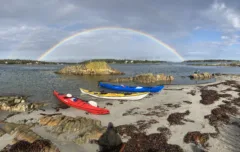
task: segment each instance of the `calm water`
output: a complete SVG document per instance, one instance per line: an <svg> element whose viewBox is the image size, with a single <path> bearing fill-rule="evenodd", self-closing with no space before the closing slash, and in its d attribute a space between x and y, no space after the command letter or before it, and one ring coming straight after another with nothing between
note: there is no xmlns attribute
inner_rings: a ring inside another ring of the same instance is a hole
<svg viewBox="0 0 240 152"><path fill-rule="evenodd" d="M52 94L52 90L55 89L60 92L67 93L71 93L74 95L79 96L80 93L79 88L80 87L93 90L101 90L97 86L97 81L102 79L105 77L97 76L72 76L60 75L53 73L64 66L62 65L36 65L32 66L22 65L0 65L0 94L22 94L30 96L30 101L56 101ZM191 80L185 76L192 74L197 69L203 72L217 73L236 74L240 74L240 68L234 67L207 67L191 66L184 64L136 64L132 65L116 64L112 65L112 67L117 69L126 73L125 77L126 76L132 76L136 74L144 73L148 72L157 73L164 73L169 75L173 75L176 79L170 84L187 84L204 83L216 81L214 79L206 81L197 81Z"/></svg>

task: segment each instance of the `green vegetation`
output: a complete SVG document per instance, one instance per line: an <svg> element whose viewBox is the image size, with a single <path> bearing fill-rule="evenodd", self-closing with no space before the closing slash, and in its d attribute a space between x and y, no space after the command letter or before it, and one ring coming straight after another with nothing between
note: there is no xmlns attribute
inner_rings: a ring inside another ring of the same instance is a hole
<svg viewBox="0 0 240 152"><path fill-rule="evenodd" d="M0 64L20 64L35 65L41 65L54 64L52 65L61 64L73 64L73 63L57 62L48 62L42 61L32 60L28 60L12 59L2 59L1 61L0 59Z"/></svg>
<svg viewBox="0 0 240 152"><path fill-rule="evenodd" d="M110 64L131 64L146 63L166 63L166 61L149 60L139 60L123 59L95 59L91 60L87 60L79 63L86 63L94 61L100 61L98 62L103 61L104 61Z"/></svg>
<svg viewBox="0 0 240 152"><path fill-rule="evenodd" d="M88 69L97 70L98 71L104 69L109 69L110 68L106 62L96 61L92 62L85 63L85 68Z"/></svg>

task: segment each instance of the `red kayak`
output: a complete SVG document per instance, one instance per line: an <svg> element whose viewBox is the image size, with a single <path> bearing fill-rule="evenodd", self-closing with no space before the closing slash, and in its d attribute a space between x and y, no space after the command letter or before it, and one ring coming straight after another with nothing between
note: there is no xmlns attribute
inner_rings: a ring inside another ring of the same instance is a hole
<svg viewBox="0 0 240 152"><path fill-rule="evenodd" d="M108 109L102 108L97 107L90 104L88 102L75 97L67 97L66 94L62 94L57 92L57 91L54 90L53 93L58 99L69 106L79 109L89 112L89 113L101 115L108 114L110 113Z"/></svg>

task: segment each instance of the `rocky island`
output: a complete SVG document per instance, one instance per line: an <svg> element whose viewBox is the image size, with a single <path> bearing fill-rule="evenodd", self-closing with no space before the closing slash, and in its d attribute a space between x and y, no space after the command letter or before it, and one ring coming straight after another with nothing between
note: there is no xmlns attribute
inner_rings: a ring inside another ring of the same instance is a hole
<svg viewBox="0 0 240 152"><path fill-rule="evenodd" d="M79 75L123 75L124 73L110 67L106 62L102 61L98 62L99 61L92 61L94 62L89 62L75 65L67 66L63 68L56 72L58 74L62 74Z"/></svg>

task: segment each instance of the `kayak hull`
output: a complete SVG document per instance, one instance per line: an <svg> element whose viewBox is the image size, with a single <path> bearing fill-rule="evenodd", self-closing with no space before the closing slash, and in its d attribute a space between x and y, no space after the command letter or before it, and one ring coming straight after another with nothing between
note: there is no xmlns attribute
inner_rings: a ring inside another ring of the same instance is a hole
<svg viewBox="0 0 240 152"><path fill-rule="evenodd" d="M119 100L138 100L142 99L148 95L149 93L150 92L138 93L131 93L127 94L121 93L108 93L94 92L84 89L80 88L80 91L84 94L85 94L98 98L108 99Z"/></svg>
<svg viewBox="0 0 240 152"><path fill-rule="evenodd" d="M110 113L108 109L97 107L94 106L90 104L86 101L82 100L78 98L71 97L71 98L66 97L66 95L64 94L62 94L54 90L53 93L60 101L69 106L72 107L83 110L90 113L98 115L103 115L108 114ZM73 100L74 99L76 100Z"/></svg>
<svg viewBox="0 0 240 152"><path fill-rule="evenodd" d="M116 85L112 84L99 82L99 86L104 88L118 91L131 92L152 92L157 93L155 92L160 92L164 87L163 85L159 86L147 87L131 86L120 85Z"/></svg>

